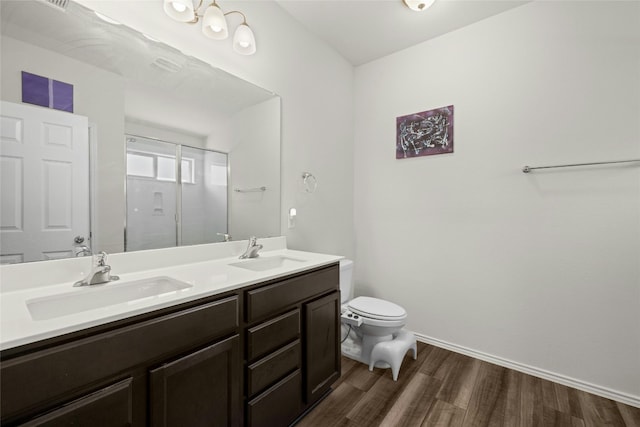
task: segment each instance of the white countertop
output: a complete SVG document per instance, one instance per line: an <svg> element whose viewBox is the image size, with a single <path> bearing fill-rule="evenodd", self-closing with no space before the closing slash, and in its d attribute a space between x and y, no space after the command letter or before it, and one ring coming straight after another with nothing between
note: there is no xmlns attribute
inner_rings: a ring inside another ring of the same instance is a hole
<svg viewBox="0 0 640 427"><path fill-rule="evenodd" d="M124 272L108 261L112 268L112 273L119 276L120 280L109 284L84 287L72 287L77 278L72 276L68 282L47 285L29 286L22 288L15 286L3 286L3 290L0 294L0 349L3 350L118 320L174 305L198 299L337 262L344 257L339 256L297 251L281 247L285 245L272 245L271 251L266 244L264 250L260 252L260 259L278 256L283 256L297 259L302 261L262 271L254 271L229 265L239 261L237 255L190 263L183 263L136 271L131 268L123 268ZM165 276L193 285L186 289L145 298L88 310L45 320L33 320L27 305L29 300L74 292L91 292L101 287L149 278ZM8 268L2 275L3 282L8 277L13 278ZM118 254L122 261L127 254ZM22 266L21 270L28 271L28 267ZM154 251L145 251L149 255L153 255ZM33 263L35 273L36 265L45 263Z"/></svg>

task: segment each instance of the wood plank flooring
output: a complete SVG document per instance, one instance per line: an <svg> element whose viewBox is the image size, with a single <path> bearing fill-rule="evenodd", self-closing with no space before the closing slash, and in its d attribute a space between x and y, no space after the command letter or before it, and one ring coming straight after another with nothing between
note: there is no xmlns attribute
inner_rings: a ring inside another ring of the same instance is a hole
<svg viewBox="0 0 640 427"><path fill-rule="evenodd" d="M367 365L342 357L342 376L334 385L334 391L299 423L296 427L339 426L353 427L396 426L478 427L482 426L527 427L532 426L555 427L640 427L640 409L629 406L545 380L422 343L418 343L418 358L414 361L408 354L403 362L398 381L393 382L390 370L375 369L369 373Z"/></svg>

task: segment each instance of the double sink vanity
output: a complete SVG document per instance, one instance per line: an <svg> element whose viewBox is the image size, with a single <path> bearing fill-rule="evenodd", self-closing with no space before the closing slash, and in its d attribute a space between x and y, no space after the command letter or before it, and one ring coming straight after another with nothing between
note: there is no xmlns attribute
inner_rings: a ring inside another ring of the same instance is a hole
<svg viewBox="0 0 640 427"><path fill-rule="evenodd" d="M329 392L331 384L340 376L340 338L339 256L287 250L285 238L261 239L265 247L258 258L238 260L246 242L234 242L111 255L109 263L120 279L103 285L73 287L73 283L85 277L91 267L89 259L74 259L2 267L0 343L1 425L48 426L52 425L157 426L289 426Z"/></svg>

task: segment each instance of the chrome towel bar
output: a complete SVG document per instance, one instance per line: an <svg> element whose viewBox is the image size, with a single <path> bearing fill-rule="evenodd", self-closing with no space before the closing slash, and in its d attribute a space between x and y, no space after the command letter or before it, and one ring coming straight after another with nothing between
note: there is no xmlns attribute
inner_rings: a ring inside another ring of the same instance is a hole
<svg viewBox="0 0 640 427"><path fill-rule="evenodd" d="M522 170L523 173L528 173L534 170L538 169L561 168L565 167L588 166L595 165L614 164L625 163L640 162L640 159L633 159L631 160L610 161L598 162L583 163L573 164L555 165L549 166L540 166L536 167L524 166Z"/></svg>
<svg viewBox="0 0 640 427"><path fill-rule="evenodd" d="M235 188L234 191L237 192L241 193L256 192L262 192L266 191L267 188L264 186L260 187L250 188L245 189Z"/></svg>

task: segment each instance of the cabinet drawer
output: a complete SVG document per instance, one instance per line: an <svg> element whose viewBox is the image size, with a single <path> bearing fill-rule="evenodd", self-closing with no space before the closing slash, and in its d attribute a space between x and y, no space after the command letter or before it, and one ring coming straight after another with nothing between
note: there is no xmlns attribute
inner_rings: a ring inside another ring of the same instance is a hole
<svg viewBox="0 0 640 427"><path fill-rule="evenodd" d="M132 379L129 378L118 383L81 398L47 414L36 418L22 425L23 427L68 426L90 426L94 427L125 426L132 424L133 401Z"/></svg>
<svg viewBox="0 0 640 427"><path fill-rule="evenodd" d="M299 368L301 359L301 351L300 340L295 341L253 364L247 368L248 393L250 397L276 382L295 369Z"/></svg>
<svg viewBox="0 0 640 427"><path fill-rule="evenodd" d="M288 426L298 417L301 407L301 375L300 370L297 370L284 379L251 401L247 405L247 422L248 426L253 427L263 426L267 427L282 426Z"/></svg>
<svg viewBox="0 0 640 427"><path fill-rule="evenodd" d="M271 314L275 314L288 306L316 295L338 289L339 287L339 269L337 264L311 273L286 279L282 281L246 292L247 315L247 321L252 322L263 318Z"/></svg>
<svg viewBox="0 0 640 427"><path fill-rule="evenodd" d="M249 329L247 333L247 355L249 362L263 356L300 336L300 311L297 309Z"/></svg>
<svg viewBox="0 0 640 427"><path fill-rule="evenodd" d="M163 359L181 351L187 350L208 341L236 331L238 324L238 296L233 296L198 306L54 347L2 362L0 372L1 378L1 406L2 418L6 419L35 409L46 400L48 405L57 402L71 394L76 396L89 386L141 364Z"/></svg>

